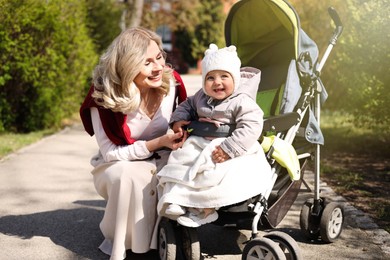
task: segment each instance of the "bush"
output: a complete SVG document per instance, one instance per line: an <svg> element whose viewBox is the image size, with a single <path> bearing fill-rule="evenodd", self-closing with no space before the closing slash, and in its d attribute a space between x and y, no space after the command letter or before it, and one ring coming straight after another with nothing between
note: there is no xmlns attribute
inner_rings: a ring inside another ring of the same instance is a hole
<svg viewBox="0 0 390 260"><path fill-rule="evenodd" d="M1 15L0 20L0 62L2 66L0 70L0 131L28 132L48 128L60 126L62 119L76 112L85 93L85 86L92 69L97 61L97 56L94 50L94 45L89 37L86 27L86 9L84 1L71 0L65 1L55 0L47 1L25 0L0 0Z"/></svg>

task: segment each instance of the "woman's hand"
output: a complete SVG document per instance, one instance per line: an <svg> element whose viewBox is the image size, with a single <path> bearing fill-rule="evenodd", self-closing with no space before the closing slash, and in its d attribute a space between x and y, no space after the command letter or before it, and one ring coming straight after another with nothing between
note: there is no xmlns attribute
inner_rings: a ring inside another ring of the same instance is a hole
<svg viewBox="0 0 390 260"><path fill-rule="evenodd" d="M149 141L147 141L146 145L148 150L151 152L155 151L164 147L171 148L169 149L176 150L182 146L186 139L187 139L188 135L187 131L184 131L183 126L187 125L191 122L190 121L186 121L182 120L184 121L179 121L174 123L172 129L174 133L168 133L164 135Z"/></svg>
<svg viewBox="0 0 390 260"><path fill-rule="evenodd" d="M218 145L212 153L212 160L216 163L221 163L227 161L231 157L219 146Z"/></svg>
<svg viewBox="0 0 390 260"><path fill-rule="evenodd" d="M161 137L161 144L165 147L167 147L173 150L176 150L182 146L184 142L187 137L187 132L185 131L181 131L183 132L169 133Z"/></svg>
<svg viewBox="0 0 390 260"><path fill-rule="evenodd" d="M183 121L178 121L173 124L172 129L174 132L175 133L181 133L182 135L181 140L178 140L179 144L180 142L182 146L184 142L185 142L188 136L189 135L187 131L184 130L184 126L188 125L190 122L191 121L187 121L181 120Z"/></svg>
<svg viewBox="0 0 390 260"><path fill-rule="evenodd" d="M172 133L168 133L164 135L146 142L146 146L149 151L152 152L165 147L169 148L173 150L176 150L182 146L184 142L187 135L188 134L184 131L182 132Z"/></svg>

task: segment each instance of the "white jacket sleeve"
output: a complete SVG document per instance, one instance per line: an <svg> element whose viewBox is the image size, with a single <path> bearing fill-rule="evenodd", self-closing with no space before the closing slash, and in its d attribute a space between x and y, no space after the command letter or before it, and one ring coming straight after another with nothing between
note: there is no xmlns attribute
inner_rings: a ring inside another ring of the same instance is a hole
<svg viewBox="0 0 390 260"><path fill-rule="evenodd" d="M131 145L127 145L119 146L115 144L109 139L104 130L97 108L93 107L91 109L91 115L93 126L94 133L101 153L105 162L115 161L120 160L127 160L125 161L134 160L140 160L148 158L154 154L148 150L146 146L146 141L140 140L135 142Z"/></svg>

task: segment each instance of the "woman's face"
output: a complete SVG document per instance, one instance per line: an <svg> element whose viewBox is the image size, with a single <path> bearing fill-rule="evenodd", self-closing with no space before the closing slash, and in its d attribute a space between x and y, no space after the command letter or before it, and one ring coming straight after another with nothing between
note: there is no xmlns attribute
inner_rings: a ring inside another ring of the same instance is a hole
<svg viewBox="0 0 390 260"><path fill-rule="evenodd" d="M205 79L205 83L204 90L207 95L213 98L218 100L222 100L226 98L232 94L234 90L234 81L230 73L220 70L213 70L215 71L211 71L206 75Z"/></svg>
<svg viewBox="0 0 390 260"><path fill-rule="evenodd" d="M140 90L147 88L156 88L161 87L162 81L163 69L165 65L165 59L163 54L155 41L151 41L147 49L145 57L146 57L145 63L143 65L139 74L135 77L134 82Z"/></svg>

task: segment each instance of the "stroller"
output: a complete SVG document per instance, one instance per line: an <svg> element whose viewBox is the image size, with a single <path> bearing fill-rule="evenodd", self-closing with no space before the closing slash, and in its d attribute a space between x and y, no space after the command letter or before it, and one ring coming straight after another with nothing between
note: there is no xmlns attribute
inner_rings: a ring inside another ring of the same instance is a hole
<svg viewBox="0 0 390 260"><path fill-rule="evenodd" d="M300 229L309 240L321 240L328 243L334 242L341 233L344 220L344 212L341 204L320 197L319 183L320 165L320 146L325 142L320 129L320 106L326 100L327 94L319 76L324 65L343 28L337 13L333 8L329 8L329 13L336 26L334 33L322 59L318 64L318 50L316 45L300 27L298 15L292 6L284 0L241 0L232 6L225 23L225 34L226 46L235 45L243 66L254 67L260 69L262 78L257 92L257 102L265 114L263 133L261 140L262 144L267 140L273 140L267 149L266 155L273 172L273 186L267 192L237 204L218 209L219 219L212 224L235 226L240 229L252 229L251 239L245 245L241 259L302 259L298 245L294 239L284 232L272 231L261 237L257 235L260 227L275 228L283 219L298 196L302 183L306 184L304 180L304 172L308 161L314 158L314 196L305 202L300 212ZM174 221L164 219L159 223L158 247L160 258L165 260L182 259L201 259L200 246L196 229L180 226ZM293 181L290 177L287 166L282 159L276 157L276 139L293 146L300 169L300 178Z"/></svg>

